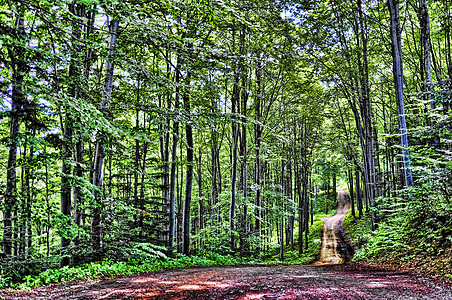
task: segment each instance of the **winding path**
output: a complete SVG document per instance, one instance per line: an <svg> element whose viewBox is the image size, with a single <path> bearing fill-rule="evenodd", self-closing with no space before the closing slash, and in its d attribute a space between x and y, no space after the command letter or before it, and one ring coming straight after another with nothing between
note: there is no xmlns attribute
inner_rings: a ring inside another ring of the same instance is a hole
<svg viewBox="0 0 452 300"><path fill-rule="evenodd" d="M344 217L350 209L349 197L347 191L343 189L337 189L337 203L338 205L336 214L328 218L324 218L325 222L323 227L322 242L322 246L319 260L315 263L316 265L337 264L341 264L352 257L353 253L352 247L350 245L347 241L343 233L341 224Z"/></svg>

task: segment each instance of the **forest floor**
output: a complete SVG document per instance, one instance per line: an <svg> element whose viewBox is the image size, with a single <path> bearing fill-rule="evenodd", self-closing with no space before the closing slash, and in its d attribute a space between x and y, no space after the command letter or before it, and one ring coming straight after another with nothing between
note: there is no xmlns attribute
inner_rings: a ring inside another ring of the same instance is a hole
<svg viewBox="0 0 452 300"><path fill-rule="evenodd" d="M281 265L261 266L205 267L176 269L151 273L137 276L98 281L72 283L45 287L13 293L0 291L0 299L147 299L344 299L452 299L452 286L437 280L420 276L413 273L358 263L348 263L352 250L342 231L341 222L349 207L346 190L338 190L338 212L333 216L325 219L320 260L310 265L285 266Z"/></svg>

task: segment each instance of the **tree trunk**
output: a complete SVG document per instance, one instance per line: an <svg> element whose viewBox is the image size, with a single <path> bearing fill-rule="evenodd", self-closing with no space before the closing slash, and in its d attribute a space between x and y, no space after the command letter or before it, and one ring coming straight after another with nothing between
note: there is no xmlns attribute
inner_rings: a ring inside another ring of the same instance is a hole
<svg viewBox="0 0 452 300"><path fill-rule="evenodd" d="M185 127L186 135L186 143L187 147L186 151L187 169L186 175L185 194L184 204L183 219L183 254L190 255L190 220L192 192L193 176L193 160L194 156L193 141L193 131L191 123L187 123ZM191 70L188 70L187 76L185 80L187 87L186 86L183 96L184 108L189 114L191 109L190 98L190 91L189 87L191 83ZM192 50L192 45L188 45L191 52Z"/></svg>
<svg viewBox="0 0 452 300"><path fill-rule="evenodd" d="M358 167L357 166L355 170L356 190L356 196L357 206L359 214L359 218L361 218L363 215L363 206L361 188L360 177L360 173L358 169Z"/></svg>
<svg viewBox="0 0 452 300"><path fill-rule="evenodd" d="M75 175L80 181L83 179L84 151L84 144L82 136L82 129L77 129L76 153L75 157L76 161L75 170ZM83 198L84 198L81 185L77 184L74 190L74 222L79 228L82 224L82 217L84 220L84 209L82 208L84 204ZM93 50L87 47L85 54L83 72L83 79L88 81L92 62ZM85 16L88 20L86 26L84 39L88 40L90 35L93 30L93 25L95 20L96 10L94 9L90 12L84 11ZM80 237L78 236L74 238L74 245L77 246L80 244Z"/></svg>
<svg viewBox="0 0 452 300"><path fill-rule="evenodd" d="M169 221L168 248L169 254L172 255L174 246L175 230L175 221L176 223L175 214L176 190L177 171L178 159L177 152L177 148L179 140L179 124L177 121L173 121L173 134L171 156L170 186L169 205ZM176 110L180 109L179 108L179 98L180 90L179 86L180 78L180 70L179 70L181 63L179 57L176 64L175 77L175 81L176 85L175 92L175 101L174 105Z"/></svg>
<svg viewBox="0 0 452 300"><path fill-rule="evenodd" d="M425 0L419 0L419 17L421 33L421 43L423 47L423 51L424 55L423 59L423 63L425 74L426 84L425 92L427 92L430 105L431 109L435 109L435 102L433 86L432 81L432 73L430 42L430 24L428 8L426 4Z"/></svg>
<svg viewBox="0 0 452 300"><path fill-rule="evenodd" d="M410 161L408 145L407 130L405 117L404 102L403 72L402 50L401 45L401 32L399 14L399 9L398 0L388 0L388 6L390 14L391 24L391 39L393 62L393 72L396 98L398 113L399 132L401 136L401 145L403 149L404 172L405 186L409 187L413 185L413 181L411 173Z"/></svg>
<svg viewBox="0 0 452 300"><path fill-rule="evenodd" d="M238 113L239 93L239 71L237 70L234 76L234 81L232 97L231 101L232 107L233 120L231 125L232 129L232 161L231 184L231 190L230 213L229 220L230 242L230 247L232 251L235 247L235 235L234 231L236 202L236 188L237 178L238 156L238 150L239 128L235 120L235 114Z"/></svg>
<svg viewBox="0 0 452 300"><path fill-rule="evenodd" d="M211 188L211 222L213 226L217 219L217 210L216 208L218 192L217 185L217 176L218 170L217 166L218 156L218 143L217 138L218 140L216 128L214 128L211 132Z"/></svg>
<svg viewBox="0 0 452 300"><path fill-rule="evenodd" d="M95 152L93 178L93 184L98 189L94 191L94 204L92 208L91 231L91 238L93 254L95 259L99 259L99 254L102 244L101 219L102 197L105 161L105 147L104 149L105 138L101 136L97 138ZM109 57L106 66L105 77L103 89L103 94L101 104L101 110L104 116L108 118L111 94L113 81L114 63L113 59L116 53L115 46L119 25L119 21L112 19L109 25Z"/></svg>
<svg viewBox="0 0 452 300"><path fill-rule="evenodd" d="M354 185L353 176L353 172L352 168L350 168L347 173L348 173L349 183L349 193L351 204L351 210L353 218L356 218L354 195Z"/></svg>
<svg viewBox="0 0 452 300"><path fill-rule="evenodd" d="M17 47L14 53L10 54L11 58L12 72L13 70L12 79L11 109L10 116L10 136L6 174L6 188L4 196L3 223L3 252L6 257L10 257L12 253L13 236L12 217L17 200L16 181L16 173L17 153L19 144L18 142L22 112L22 108L26 100L22 88L25 74L28 69L24 56L24 51L21 47ZM16 23L18 28L18 39L24 38L25 33L23 16L19 16Z"/></svg>
<svg viewBox="0 0 452 300"><path fill-rule="evenodd" d="M257 88L255 100L255 116L256 122L254 126L255 142L255 177L256 193L255 204L257 210L255 214L256 215L255 222L255 234L260 240L261 225L260 218L261 220L261 198L262 188L261 184L262 174L260 151L261 144L262 128L261 124L262 120L262 114L261 101L262 93L261 64L259 61L256 71L256 82ZM260 256L260 247L256 250L258 251ZM260 241L258 242L260 245Z"/></svg>
<svg viewBox="0 0 452 300"><path fill-rule="evenodd" d="M280 260L283 261L284 259L284 219L282 216L281 219L279 223L280 229L279 228L280 238L280 250L279 248Z"/></svg>
<svg viewBox="0 0 452 300"><path fill-rule="evenodd" d="M247 196L248 198L247 190L248 186L247 179L248 181L247 166L247 121L246 117L247 113L247 108L248 92L247 92L245 80L243 80L242 99L242 124L240 146L240 156L242 160L241 169L241 176L240 189L242 190L244 203L243 206L243 213L241 219L240 249L243 255L247 252L245 239L248 233L248 221L247 216L248 212L247 207Z"/></svg>
<svg viewBox="0 0 452 300"><path fill-rule="evenodd" d="M203 242L205 238L201 233L204 227L204 211L205 211L203 199L202 184L202 150L203 149L199 148L198 156L199 155L197 163L198 165L197 173L198 181L198 229L200 234L199 243L199 248L203 247Z"/></svg>

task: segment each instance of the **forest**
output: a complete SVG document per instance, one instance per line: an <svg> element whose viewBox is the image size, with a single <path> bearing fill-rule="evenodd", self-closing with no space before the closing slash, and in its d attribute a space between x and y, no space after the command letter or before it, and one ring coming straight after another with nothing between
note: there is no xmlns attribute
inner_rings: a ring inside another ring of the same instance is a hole
<svg viewBox="0 0 452 300"><path fill-rule="evenodd" d="M452 121L450 115L452 99L452 2L448 0L344 0L158 0L0 0L0 160L2 171L0 175L0 287L29 287L87 277L124 275L182 266L277 262L310 263L319 252L322 218L335 212L338 186L347 189L352 208L343 221L355 250L354 260L417 265L430 273L452 279Z"/></svg>

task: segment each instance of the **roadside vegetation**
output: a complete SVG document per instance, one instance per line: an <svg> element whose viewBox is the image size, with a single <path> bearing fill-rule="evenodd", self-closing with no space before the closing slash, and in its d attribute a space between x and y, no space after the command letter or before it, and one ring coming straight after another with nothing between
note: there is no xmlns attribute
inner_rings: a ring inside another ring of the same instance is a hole
<svg viewBox="0 0 452 300"><path fill-rule="evenodd" d="M175 257L168 257L165 253L165 248L146 243L137 243L131 248L116 249L114 256L107 257L101 261L82 264L77 266L59 268L60 257L55 256L52 261L47 260L31 262L27 265L10 265L11 269L3 269L0 273L0 288L18 289L22 290L52 284L62 284L68 282L105 279L136 275L168 269L191 267L224 266L233 265L254 265L261 264L265 265L278 264L290 265L297 264L307 264L319 258L321 243L322 229L324 221L320 219L335 214L336 202L329 195L333 195L331 189L328 194L323 191L319 194L313 212L313 222L309 225L308 243L304 241L303 252L299 254L298 243L298 230L294 231L294 245L286 242L283 259L282 260L279 252L280 246L277 233L273 233L268 243L264 244L264 253L269 253L261 257L242 256L227 249L227 245L217 248L217 251L203 251L191 256L186 256L178 253ZM47 270L39 272L39 266L48 266ZM328 214L324 214L325 210L328 210Z"/></svg>
<svg viewBox="0 0 452 300"><path fill-rule="evenodd" d="M201 256L185 256L179 253L175 258L167 257L162 253L158 253L158 255L151 255L144 253L140 256L137 252L136 255L126 261L114 261L110 259L105 259L100 262L93 262L84 264L74 267L67 267L50 269L35 275L26 275L21 281L14 283L7 278L0 278L0 288L8 287L14 289L21 289L33 288L45 285L79 281L106 279L127 276L137 275L145 273L159 271L165 269L170 269L188 267L211 266L217 266L247 264L249 260L229 255L222 255L215 253L206 253Z"/></svg>
<svg viewBox="0 0 452 300"><path fill-rule="evenodd" d="M356 250L353 261L360 261L389 264L395 267L411 268L429 275L438 276L452 281L452 218L452 207L449 201L439 195L438 191L430 188L432 181L426 181L425 186L415 187L403 191L401 195L394 197L377 199L377 204L380 208L378 216L379 224L376 231L372 231L370 220L370 215L368 211L362 218L354 217L350 211L344 219L343 225L346 229L346 234Z"/></svg>

